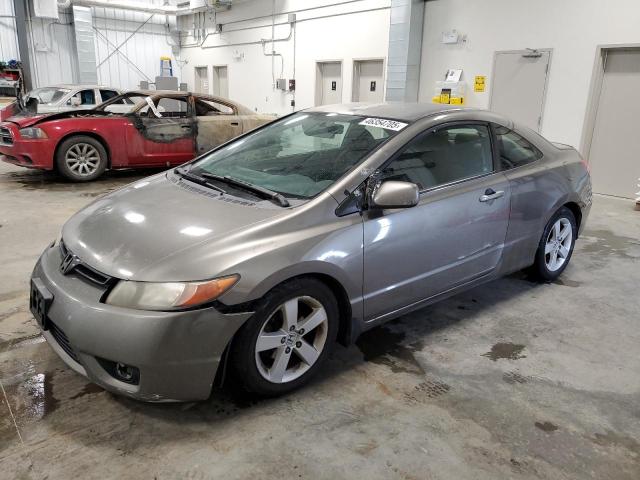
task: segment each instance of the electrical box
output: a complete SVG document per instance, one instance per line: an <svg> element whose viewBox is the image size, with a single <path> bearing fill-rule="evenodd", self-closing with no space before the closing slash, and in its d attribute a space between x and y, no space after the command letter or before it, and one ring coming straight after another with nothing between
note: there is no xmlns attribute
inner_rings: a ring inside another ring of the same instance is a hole
<svg viewBox="0 0 640 480"><path fill-rule="evenodd" d="M32 0L33 11L34 17L52 19L59 20L58 2L57 0Z"/></svg>
<svg viewBox="0 0 640 480"><path fill-rule="evenodd" d="M278 78L280 79L276 79L276 88L280 90L286 91L287 89L287 80L282 78Z"/></svg>

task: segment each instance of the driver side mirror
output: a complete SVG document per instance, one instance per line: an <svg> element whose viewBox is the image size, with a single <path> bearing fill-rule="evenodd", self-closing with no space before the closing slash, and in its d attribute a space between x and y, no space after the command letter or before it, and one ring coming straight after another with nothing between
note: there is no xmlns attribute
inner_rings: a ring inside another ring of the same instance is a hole
<svg viewBox="0 0 640 480"><path fill-rule="evenodd" d="M81 99L77 96L72 96L70 100L71 106L76 107L80 106L81 104Z"/></svg>
<svg viewBox="0 0 640 480"><path fill-rule="evenodd" d="M409 208L416 206L419 202L419 187L414 183L403 181L386 180L377 185L374 189L369 203L371 207L383 209Z"/></svg>

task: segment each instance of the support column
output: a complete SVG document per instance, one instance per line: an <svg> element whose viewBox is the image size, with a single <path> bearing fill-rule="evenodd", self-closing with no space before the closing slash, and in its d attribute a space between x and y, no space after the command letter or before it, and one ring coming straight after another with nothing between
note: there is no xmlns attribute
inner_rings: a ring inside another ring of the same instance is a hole
<svg viewBox="0 0 640 480"><path fill-rule="evenodd" d="M387 78L386 101L395 101L416 102L418 98L424 16L424 0L391 0L388 59L387 64Z"/></svg>
<svg viewBox="0 0 640 480"><path fill-rule="evenodd" d="M31 72L28 38L27 35L27 25L26 0L13 0L14 5L15 21L19 54L22 67L22 71L24 86L26 91L31 90L33 86Z"/></svg>

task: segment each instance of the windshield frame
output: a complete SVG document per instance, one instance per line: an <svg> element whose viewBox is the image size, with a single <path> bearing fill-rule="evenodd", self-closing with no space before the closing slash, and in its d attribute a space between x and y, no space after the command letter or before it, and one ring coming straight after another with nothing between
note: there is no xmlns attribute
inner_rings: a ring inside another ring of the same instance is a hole
<svg viewBox="0 0 640 480"><path fill-rule="evenodd" d="M286 122L292 117L296 115L307 114L316 114L325 115L330 114L357 117L360 122L372 117L361 113L333 111L328 111L312 109L307 109L290 113L242 134L222 144L182 165L182 167L187 167L191 171L196 168L199 162L204 162L210 156L221 150L231 146L235 143L242 142L251 136L261 134L267 129ZM405 124L400 130L393 131L354 163L348 170L313 195L306 196L298 195L292 193L280 191L273 188L257 184L255 185L270 189L288 199L292 199L300 201L304 203L316 198L331 189L342 180L349 176L371 157L375 154L382 148L415 122L407 120L400 120L395 118L375 116L376 119L398 122ZM195 170L193 174L199 174Z"/></svg>
<svg viewBox="0 0 640 480"><path fill-rule="evenodd" d="M73 91L73 89L65 87L39 87L28 92L25 96L25 101L32 98L40 99L40 95L33 96L34 92L52 91L59 92L63 92L61 96L54 102L41 102L38 100L38 105L45 105L50 106L57 105L63 102Z"/></svg>

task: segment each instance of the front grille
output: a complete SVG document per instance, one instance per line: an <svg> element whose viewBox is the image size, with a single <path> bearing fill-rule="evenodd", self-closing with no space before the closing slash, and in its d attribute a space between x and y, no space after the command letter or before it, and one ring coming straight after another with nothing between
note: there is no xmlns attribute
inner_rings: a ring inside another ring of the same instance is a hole
<svg viewBox="0 0 640 480"><path fill-rule="evenodd" d="M79 275L93 283L100 286L105 286L112 282L113 277L102 273L83 263L81 263L75 266L72 271L68 272L70 274L75 274ZM67 248L61 239L59 247L63 261L67 255L72 254Z"/></svg>
<svg viewBox="0 0 640 480"><path fill-rule="evenodd" d="M71 346L67 337L63 331L54 323L50 320L48 320L48 324L50 332L56 341L65 352L75 361L79 363L79 360L77 354Z"/></svg>
<svg viewBox="0 0 640 480"><path fill-rule="evenodd" d="M10 130L6 127L0 127L0 144L8 145L12 145L14 143L13 138L13 137Z"/></svg>

